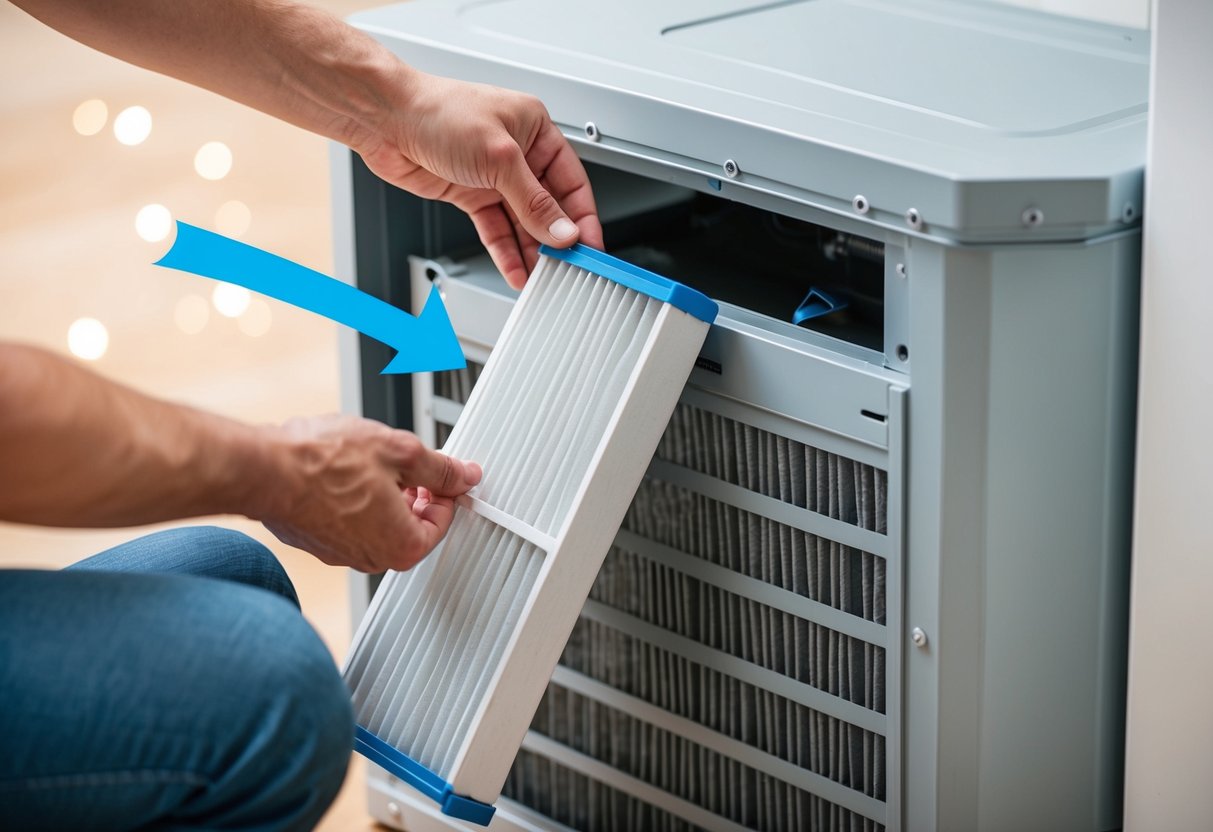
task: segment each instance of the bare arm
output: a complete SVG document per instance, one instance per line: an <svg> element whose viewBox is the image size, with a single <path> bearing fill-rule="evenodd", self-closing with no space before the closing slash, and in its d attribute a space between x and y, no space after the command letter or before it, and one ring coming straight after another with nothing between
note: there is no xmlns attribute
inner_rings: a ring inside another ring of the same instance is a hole
<svg viewBox="0 0 1213 832"><path fill-rule="evenodd" d="M564 247L578 240L601 247L601 230L588 180L578 158L536 99L513 92L431 76L407 67L377 42L322 11L278 0L15 0L27 12L74 39L126 61L203 87L350 146L386 181L424 197L450 201L469 213L495 262L512 285L520 286L536 260L538 242Z"/></svg>
<svg viewBox="0 0 1213 832"><path fill-rule="evenodd" d="M135 525L210 514L233 513L264 521L282 540L310 551L325 561L371 571L410 568L430 551L450 526L453 499L479 480L479 468L425 449L413 435L364 419L335 417L291 422L282 427L256 427L141 395L43 350L0 343L0 520L72 527Z"/></svg>

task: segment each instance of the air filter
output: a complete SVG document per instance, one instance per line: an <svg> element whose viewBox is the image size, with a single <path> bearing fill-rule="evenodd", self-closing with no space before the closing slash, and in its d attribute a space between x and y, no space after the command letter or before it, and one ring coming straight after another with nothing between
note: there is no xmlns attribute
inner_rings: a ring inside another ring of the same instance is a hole
<svg viewBox="0 0 1213 832"><path fill-rule="evenodd" d="M345 671L358 722L356 747L364 755L438 802L446 814L485 825L568 637L666 425L718 307L700 293L587 247L541 251L542 255L443 451L483 464L482 483L462 500L442 545L411 572L387 575L358 630Z"/></svg>

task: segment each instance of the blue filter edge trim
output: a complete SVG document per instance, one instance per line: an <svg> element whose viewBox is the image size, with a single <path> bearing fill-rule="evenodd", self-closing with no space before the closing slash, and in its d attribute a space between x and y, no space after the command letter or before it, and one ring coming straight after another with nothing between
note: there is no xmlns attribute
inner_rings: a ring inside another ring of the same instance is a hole
<svg viewBox="0 0 1213 832"><path fill-rule="evenodd" d="M401 752L358 724L355 733L354 748L358 752L439 804L444 814L479 825L488 826L495 812L495 806L453 793L453 787L439 775Z"/></svg>
<svg viewBox="0 0 1213 832"><path fill-rule="evenodd" d="M641 293L669 304L709 324L714 322L720 308L715 302L697 290L644 269L601 251L581 244L576 244L569 249L556 249L542 244L539 250L541 254L559 259L594 273Z"/></svg>

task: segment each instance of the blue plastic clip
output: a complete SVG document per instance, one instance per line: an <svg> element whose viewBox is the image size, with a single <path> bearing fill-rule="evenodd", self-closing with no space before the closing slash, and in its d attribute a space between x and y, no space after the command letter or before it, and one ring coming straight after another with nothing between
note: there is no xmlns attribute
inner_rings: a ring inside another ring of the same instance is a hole
<svg viewBox="0 0 1213 832"><path fill-rule="evenodd" d="M488 826L495 812L495 806L455 794L452 786L439 775L385 742L359 724L356 728L354 746L356 751L438 803L444 814L479 825Z"/></svg>
<svg viewBox="0 0 1213 832"><path fill-rule="evenodd" d="M807 321L839 311L848 307L849 302L840 300L814 287L809 292L796 309L792 317L792 323L799 325Z"/></svg>
<svg viewBox="0 0 1213 832"><path fill-rule="evenodd" d="M719 310L718 304L697 290L639 267L601 251L581 244L576 244L568 249L555 249L545 245L540 246L540 253L572 264L646 295L667 303L709 324L715 320Z"/></svg>

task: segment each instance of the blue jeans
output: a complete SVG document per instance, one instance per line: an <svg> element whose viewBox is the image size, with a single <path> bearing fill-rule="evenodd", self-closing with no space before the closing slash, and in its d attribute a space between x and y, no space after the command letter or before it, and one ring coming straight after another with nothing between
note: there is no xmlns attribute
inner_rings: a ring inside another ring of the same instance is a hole
<svg viewBox="0 0 1213 832"><path fill-rule="evenodd" d="M267 548L240 533L214 527L159 532L99 554L63 571L0 570L0 830L291 830L312 828L336 795L343 779L352 745L353 721L349 696L325 646L300 614L293 585Z"/></svg>

